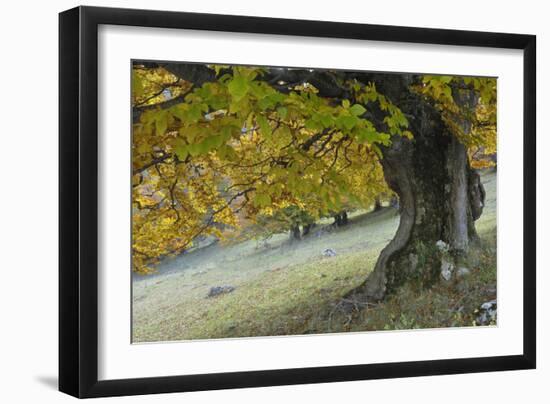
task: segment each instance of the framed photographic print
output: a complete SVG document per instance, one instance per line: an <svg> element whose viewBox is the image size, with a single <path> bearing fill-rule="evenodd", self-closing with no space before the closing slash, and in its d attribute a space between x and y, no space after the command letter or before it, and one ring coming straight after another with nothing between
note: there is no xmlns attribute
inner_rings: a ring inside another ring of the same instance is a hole
<svg viewBox="0 0 550 404"><path fill-rule="evenodd" d="M535 368L535 292L535 36L525 35L157 11L80 7L60 13L60 390L78 398L477 372Z"/></svg>

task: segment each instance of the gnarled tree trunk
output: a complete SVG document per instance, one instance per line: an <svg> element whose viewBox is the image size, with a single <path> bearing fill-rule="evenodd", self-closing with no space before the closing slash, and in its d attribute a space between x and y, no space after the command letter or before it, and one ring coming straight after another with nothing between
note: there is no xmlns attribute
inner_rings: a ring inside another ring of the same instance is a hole
<svg viewBox="0 0 550 404"><path fill-rule="evenodd" d="M398 229L393 239L381 252L374 269L365 282L347 295L369 301L379 300L405 283L411 283L420 287L429 287L440 279L450 280L460 266L468 266L469 253L479 240L473 222L480 217L483 207L485 194L479 176L469 165L466 149L446 128L439 115L431 106L417 98L414 104L408 103L400 107L414 117L415 137L413 141L395 136L390 147L385 149L382 164L386 181L391 189L399 196L400 220Z"/></svg>

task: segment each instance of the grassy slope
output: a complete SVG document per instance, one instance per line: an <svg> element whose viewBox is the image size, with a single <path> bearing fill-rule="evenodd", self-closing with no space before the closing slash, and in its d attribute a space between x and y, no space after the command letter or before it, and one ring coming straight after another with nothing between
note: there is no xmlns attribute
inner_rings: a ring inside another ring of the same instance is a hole
<svg viewBox="0 0 550 404"><path fill-rule="evenodd" d="M404 288L393 297L378 305L344 310L339 303L342 295L361 282L372 269L380 251L392 237L398 225L398 217L391 207L379 212L352 216L348 227L321 234L314 233L301 242L289 243L287 235L276 235L265 245L250 241L230 246L210 246L162 263L158 275L133 277L133 342L177 340L187 339L277 335L472 325L474 310L482 302L496 295L496 174L490 173L482 176L487 192L485 212L476 225L484 243L479 266L460 284L448 286L440 285L428 291L416 291ZM205 298L211 286L231 285L237 288L234 292L212 298ZM333 248L337 253L336 257L323 257L322 253L325 248Z"/></svg>

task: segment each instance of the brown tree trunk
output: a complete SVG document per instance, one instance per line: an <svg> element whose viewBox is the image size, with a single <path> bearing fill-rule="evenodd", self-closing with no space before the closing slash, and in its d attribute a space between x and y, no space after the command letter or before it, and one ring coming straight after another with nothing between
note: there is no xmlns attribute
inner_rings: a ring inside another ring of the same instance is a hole
<svg viewBox="0 0 550 404"><path fill-rule="evenodd" d="M386 181L391 189L399 196L400 208L400 223L394 238L381 252L373 271L362 285L351 291L345 296L376 302L407 282L422 288L429 287L441 279L450 280L459 266L468 266L469 252L478 240L474 222L481 215L485 194L477 173L470 168L465 147L449 133L437 113L429 106L418 103L413 116L417 117L414 141L394 136L391 147L384 150L384 156L381 161Z"/></svg>

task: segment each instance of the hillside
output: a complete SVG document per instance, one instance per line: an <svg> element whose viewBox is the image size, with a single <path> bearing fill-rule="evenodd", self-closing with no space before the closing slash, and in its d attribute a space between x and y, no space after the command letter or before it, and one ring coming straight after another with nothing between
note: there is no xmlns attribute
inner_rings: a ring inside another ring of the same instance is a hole
<svg viewBox="0 0 550 404"><path fill-rule="evenodd" d="M481 176L488 195L483 215L475 224L483 242L483 249L480 254L479 266L458 285L446 286L440 285L432 289L419 292L406 288L382 303L374 305L356 304L352 309L342 304L341 297L352 288L361 283L372 269L380 251L391 239L398 225L397 211L389 206L377 212L357 212L350 215L350 224L336 229L327 222L321 222L309 236L299 242L290 242L288 234L277 234L266 242L250 241L224 246L215 244L163 261L155 275L133 275L133 341L137 342L232 337L300 334L368 330L381 330L411 328L427 328L439 326L470 326L475 318L475 310L483 302L496 297L496 174L492 171ZM213 297L208 297L210 289L218 286L231 286L235 290ZM337 255L331 256L322 253L329 248Z"/></svg>

